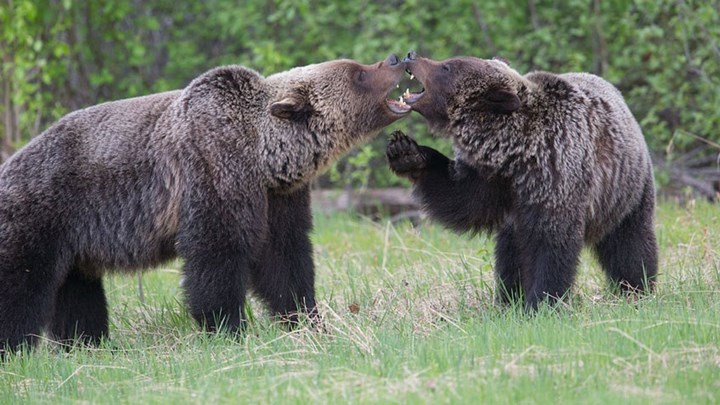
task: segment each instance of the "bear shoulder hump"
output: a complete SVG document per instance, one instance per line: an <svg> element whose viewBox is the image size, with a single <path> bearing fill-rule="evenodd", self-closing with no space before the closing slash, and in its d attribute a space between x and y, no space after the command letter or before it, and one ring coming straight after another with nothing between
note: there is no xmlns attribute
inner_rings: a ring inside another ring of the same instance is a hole
<svg viewBox="0 0 720 405"><path fill-rule="evenodd" d="M525 78L535 84L536 88L543 92L546 95L562 99L570 96L578 90L571 82L567 80L566 76L543 71L536 71L526 75Z"/></svg>
<svg viewBox="0 0 720 405"><path fill-rule="evenodd" d="M263 83L263 78L260 74L253 70L239 65L231 65L229 66L223 66L212 69L200 75L189 84L185 90L185 96L198 95L204 95L204 93L223 94L227 93L231 94L248 92L252 92L261 88Z"/></svg>

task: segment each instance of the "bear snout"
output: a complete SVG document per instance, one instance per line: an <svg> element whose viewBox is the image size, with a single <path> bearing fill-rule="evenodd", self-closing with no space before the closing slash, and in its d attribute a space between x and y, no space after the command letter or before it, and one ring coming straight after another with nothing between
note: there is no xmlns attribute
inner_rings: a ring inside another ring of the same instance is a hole
<svg viewBox="0 0 720 405"><path fill-rule="evenodd" d="M407 54L407 55L403 60L403 62L411 62L417 59L417 55L415 51L414 50L410 50Z"/></svg>
<svg viewBox="0 0 720 405"><path fill-rule="evenodd" d="M394 66L400 63L400 60L398 56L394 54L390 54L386 60L386 63L391 66Z"/></svg>

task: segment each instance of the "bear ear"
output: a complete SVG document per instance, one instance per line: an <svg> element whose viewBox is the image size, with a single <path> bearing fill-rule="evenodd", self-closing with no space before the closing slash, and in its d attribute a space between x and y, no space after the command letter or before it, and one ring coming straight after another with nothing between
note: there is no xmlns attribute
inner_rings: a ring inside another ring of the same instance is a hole
<svg viewBox="0 0 720 405"><path fill-rule="evenodd" d="M509 114L519 109L523 104L516 93L506 89L494 89L486 92L484 99L490 110L495 113L504 114Z"/></svg>
<svg viewBox="0 0 720 405"><path fill-rule="evenodd" d="M298 117L310 111L308 103L304 98L293 96L289 96L275 102L270 105L270 113L277 118L290 120Z"/></svg>

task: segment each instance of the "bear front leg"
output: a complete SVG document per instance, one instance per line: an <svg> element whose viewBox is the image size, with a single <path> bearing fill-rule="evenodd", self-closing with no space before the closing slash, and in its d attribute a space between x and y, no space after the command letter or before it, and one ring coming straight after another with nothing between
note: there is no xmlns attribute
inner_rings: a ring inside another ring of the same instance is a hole
<svg viewBox="0 0 720 405"><path fill-rule="evenodd" d="M546 209L529 209L522 213L516 221L516 227L517 244L520 248L519 257L523 264L523 269L520 275L525 301L525 309L531 311L536 310L543 301L553 304L565 296L570 289L574 281L579 260L579 256L583 245L584 228L578 219L578 215L567 212L551 212Z"/></svg>
<svg viewBox="0 0 720 405"><path fill-rule="evenodd" d="M184 285L189 312L197 322L209 331L222 330L235 333L245 328L245 314L244 310L247 284L249 280L250 264L259 253L266 235L267 225L264 195L255 195L237 190L237 195L242 196L242 200L227 198L221 198L210 193L192 196L184 203L177 241L177 251L185 260L184 270L185 280Z"/></svg>
<svg viewBox="0 0 720 405"><path fill-rule="evenodd" d="M185 279L184 283L187 302L191 316L205 329L212 332L220 330L235 332L244 329L245 318L244 311L246 288L243 279L248 267L247 252L234 252L230 249L225 249L213 251L195 252L188 257L184 268Z"/></svg>
<svg viewBox="0 0 720 405"><path fill-rule="evenodd" d="M9 235L13 238L0 236L0 360L4 359L7 353L24 349L31 349L36 346L44 330L50 321L58 282L68 270L69 266L56 252L52 241L40 237L44 234L40 233L29 235ZM0 216L0 223L4 219Z"/></svg>
<svg viewBox="0 0 720 405"><path fill-rule="evenodd" d="M107 303L101 278L90 276L88 272L83 272L76 266L71 271L59 290L55 303L55 308L50 329L52 338L59 342L70 345L77 339L84 344L98 345L103 337L108 336L108 318Z"/></svg>
<svg viewBox="0 0 720 405"><path fill-rule="evenodd" d="M518 301L522 296L522 287L521 283L522 263L520 260L520 255L521 251L518 247L512 224L505 224L503 228L497 233L495 250L496 298L498 303L507 304Z"/></svg>
<svg viewBox="0 0 720 405"><path fill-rule="evenodd" d="M298 324L298 315L303 312L312 318L318 317L315 299L313 251L310 235L312 228L312 221L309 185L288 194L279 194L271 193L268 197L268 211L269 237L261 256L256 259L251 272L253 289L267 304L271 310L283 320L292 325Z"/></svg>
<svg viewBox="0 0 720 405"><path fill-rule="evenodd" d="M420 145L399 131L395 131L390 139L386 153L391 169L398 175L410 179L414 183L413 194L419 201L428 215L448 227L458 232L494 229L502 222L512 203L508 180L493 176L484 176L478 169L459 160L453 161L432 148Z"/></svg>

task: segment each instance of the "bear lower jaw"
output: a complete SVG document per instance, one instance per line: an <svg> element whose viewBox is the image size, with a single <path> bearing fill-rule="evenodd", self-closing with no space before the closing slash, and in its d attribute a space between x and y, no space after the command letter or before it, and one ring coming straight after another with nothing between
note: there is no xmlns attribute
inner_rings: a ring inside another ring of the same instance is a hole
<svg viewBox="0 0 720 405"><path fill-rule="evenodd" d="M402 96L405 103L412 105L413 104L420 100L425 94L425 90L424 88L419 91L420 92L414 93L410 93L412 92L407 91Z"/></svg>
<svg viewBox="0 0 720 405"><path fill-rule="evenodd" d="M402 95L398 100L392 99L387 99L386 104L391 111L396 114L402 115L406 115L412 111L412 107L404 101Z"/></svg>

